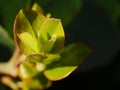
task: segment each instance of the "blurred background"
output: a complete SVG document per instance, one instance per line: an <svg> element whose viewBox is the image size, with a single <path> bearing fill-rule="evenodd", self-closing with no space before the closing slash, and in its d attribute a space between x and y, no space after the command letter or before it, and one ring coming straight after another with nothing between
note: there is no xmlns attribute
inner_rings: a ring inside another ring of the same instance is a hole
<svg viewBox="0 0 120 90"><path fill-rule="evenodd" d="M104 90L108 89L111 90L115 90L116 88L120 88L120 0L1 0L0 3L0 58L0 62L7 61L11 56L13 52L15 47L13 39L13 25L16 14L18 13L21 8L30 8L32 4L32 3L36 2L42 7L46 14L47 13L51 13L52 17L61 19L61 20L63 24L66 36L66 40L65 45L67 45L76 42L82 42L92 49L92 52L85 61L81 64L77 70L73 72L70 76L62 80L53 82L53 86L46 90L62 90L66 89L85 90L87 89L92 90ZM4 85L0 84L0 87L4 87ZM6 90L5 88L2 90Z"/></svg>

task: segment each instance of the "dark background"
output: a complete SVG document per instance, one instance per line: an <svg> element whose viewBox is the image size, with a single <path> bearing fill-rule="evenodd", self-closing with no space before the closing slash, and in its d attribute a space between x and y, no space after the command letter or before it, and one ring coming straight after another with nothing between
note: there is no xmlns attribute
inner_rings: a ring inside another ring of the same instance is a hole
<svg viewBox="0 0 120 90"><path fill-rule="evenodd" d="M69 43L73 42L77 42L81 41L85 43L90 47L92 48L92 52L85 62L73 73L68 77L63 80L55 82L54 82L53 86L49 89L47 90L63 90L67 89L80 90L116 90L120 89L120 40L119 35L120 37L119 31L115 29L115 27L109 16L107 12L103 7L103 9L97 5L94 1L95 0L83 0L83 5L82 9L75 18L70 25L66 28L67 38L67 42ZM118 19L118 30L120 24Z"/></svg>
<svg viewBox="0 0 120 90"><path fill-rule="evenodd" d="M64 29L66 34L66 41L65 45L67 45L74 42L82 42L89 46L92 50L92 52L88 57L79 67L79 68L66 78L62 80L53 82L53 84L50 88L45 90L63 90L67 89L82 90L113 90L120 89L120 17L119 10L120 4L119 0L82 0L82 5L80 10L78 10L73 19L66 25L64 25ZM8 59L12 54L9 50L8 48L3 45L0 45L0 57L1 61L4 61ZM50 10L47 9L49 5L45 6L43 2L43 7L45 8L46 12ZM2 14L1 16L1 23L4 27L4 18L2 21ZM67 7L67 5L66 0L64 5L63 7ZM39 4L40 2L41 1L35 0L32 1L38 1ZM117 12L118 9L118 16L117 14L113 14ZM52 15L55 16L59 18L56 14ZM58 1L52 0L56 2Z"/></svg>

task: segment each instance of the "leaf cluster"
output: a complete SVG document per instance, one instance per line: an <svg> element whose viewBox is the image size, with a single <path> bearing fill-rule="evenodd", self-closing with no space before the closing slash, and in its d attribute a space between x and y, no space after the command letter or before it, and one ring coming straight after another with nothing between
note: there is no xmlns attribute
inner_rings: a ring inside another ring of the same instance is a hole
<svg viewBox="0 0 120 90"><path fill-rule="evenodd" d="M34 3L34 4L31 9L21 9L17 15L16 16L14 24L14 36L16 44L17 49L13 57L10 62L9 65L15 74L11 74L7 73L12 77L12 79L8 77L4 77L2 81L5 84L9 86L13 89L17 89L21 88L23 90L39 89L43 89L47 88L51 86L52 81L60 80L66 77L72 73L85 59L90 53L91 51L87 46L82 43L74 43L67 46L64 46L65 39L65 35L64 31L63 26L60 19L55 18L51 18L49 13L45 14L41 8L37 3ZM18 80L14 79L14 77L18 77L19 79ZM11 66L15 65L16 70L12 69L15 68ZM5 78L6 80L12 83L9 83L5 82ZM8 67L9 69L8 64L4 64ZM10 64L10 63L14 63L12 64Z"/></svg>

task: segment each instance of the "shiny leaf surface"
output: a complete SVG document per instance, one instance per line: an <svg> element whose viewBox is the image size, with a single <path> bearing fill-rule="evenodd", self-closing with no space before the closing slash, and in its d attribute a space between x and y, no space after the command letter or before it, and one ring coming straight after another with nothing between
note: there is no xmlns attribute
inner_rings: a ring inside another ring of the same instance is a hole
<svg viewBox="0 0 120 90"><path fill-rule="evenodd" d="M57 80L59 80L66 77L76 69L85 59L90 53L91 51L88 47L81 43L76 43L78 44L72 44L66 47L60 52L61 58L59 61L54 62L49 65L48 66L44 72L44 75L50 80L54 80L52 81Z"/></svg>

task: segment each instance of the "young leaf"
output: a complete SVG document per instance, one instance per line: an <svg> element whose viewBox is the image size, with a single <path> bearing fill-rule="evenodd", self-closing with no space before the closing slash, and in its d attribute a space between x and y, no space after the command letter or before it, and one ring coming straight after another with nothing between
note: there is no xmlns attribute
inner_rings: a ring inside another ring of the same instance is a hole
<svg viewBox="0 0 120 90"><path fill-rule="evenodd" d="M26 61L30 62L37 63L49 64L60 59L62 57L58 54L33 54L28 56L27 55Z"/></svg>
<svg viewBox="0 0 120 90"><path fill-rule="evenodd" d="M35 63L36 65L36 69L40 72L44 70L45 70L47 64L49 64L58 60L62 57L61 56L57 54L34 54L27 56L26 61L31 63Z"/></svg>
<svg viewBox="0 0 120 90"><path fill-rule="evenodd" d="M48 57L44 59L43 62L43 63L48 64L52 63L53 62L57 61L62 57L58 54L47 54L46 56Z"/></svg>
<svg viewBox="0 0 120 90"><path fill-rule="evenodd" d="M55 43L53 47L52 45L52 49L50 48L48 49L51 49L51 53L55 53L59 51L63 48L64 44L64 37L65 37L62 25L60 20L59 19L49 18L51 19L47 19L42 26L40 31L39 34L40 34L39 37L39 45L43 45L48 42L52 37L53 39L53 36L57 36L57 38L54 43Z"/></svg>
<svg viewBox="0 0 120 90"><path fill-rule="evenodd" d="M46 55L42 53L43 54L32 54L28 56L27 55L26 61L36 63L40 62L39 63L43 62L43 59L46 58Z"/></svg>
<svg viewBox="0 0 120 90"><path fill-rule="evenodd" d="M36 38L35 38L30 34L26 32L24 32L19 34L18 35L19 39L23 42L24 46L30 50L35 53L39 53L38 46L37 47L37 42ZM28 51L23 51L26 52ZM21 47L22 47L22 46L21 45Z"/></svg>
<svg viewBox="0 0 120 90"><path fill-rule="evenodd" d="M42 90L51 86L52 83L50 83L52 82L47 79L46 78L44 75L39 73L39 75L38 73L35 77L31 78L25 79L23 85L20 85L23 87L22 90Z"/></svg>
<svg viewBox="0 0 120 90"><path fill-rule="evenodd" d="M26 37L27 39L23 41L20 37L17 37L21 35L21 33L26 32L30 34L29 36L31 37L30 35L37 40L38 32L40 30L41 26L45 19L45 17L39 13L32 10L22 10L24 9L20 10L20 11L16 17L14 27L14 34L16 42L18 46L23 52L23 53L28 54L32 54L33 52L29 50L32 49L30 50L34 49L36 49L35 50L32 51L38 51L36 46L34 46L35 48L34 48L33 49L33 45L28 47L31 47L29 48L27 47L22 43L27 42L28 45L31 45L31 43L35 44L31 41L32 42L27 41L28 39L26 35Z"/></svg>
<svg viewBox="0 0 120 90"><path fill-rule="evenodd" d="M36 3L34 3L32 7L32 10L38 11L40 13L44 14L44 12L40 6Z"/></svg>
<svg viewBox="0 0 120 90"><path fill-rule="evenodd" d="M57 39L57 35L53 34L53 35L50 40L49 40L41 46L40 50L41 52L45 52L50 53L53 48L55 43Z"/></svg>
<svg viewBox="0 0 120 90"><path fill-rule="evenodd" d="M50 52L55 53L59 51L63 48L64 44L64 33L62 25L59 19L52 19L54 18L47 19L38 12L37 11L29 10L20 10L20 11L17 16L15 21L14 28L14 33L16 41L16 42L19 47L23 52L24 53L28 55L35 53L33 51L39 52L40 49L40 52ZM29 36L28 38L26 35L26 34ZM31 42L30 40L29 38L31 38ZM35 46L33 45L35 43ZM23 33L26 32L28 33ZM32 44L30 43L34 43ZM39 41L36 41L37 40Z"/></svg>
<svg viewBox="0 0 120 90"><path fill-rule="evenodd" d="M85 59L89 54L91 50L83 44L81 43L75 43L77 44L72 44L67 47L64 48L60 53L61 57L59 61L54 62L48 65L45 71L44 70L44 75L50 80L59 80L66 77L76 69Z"/></svg>

